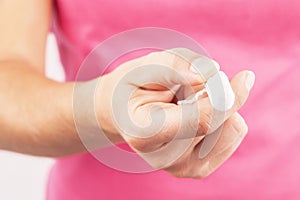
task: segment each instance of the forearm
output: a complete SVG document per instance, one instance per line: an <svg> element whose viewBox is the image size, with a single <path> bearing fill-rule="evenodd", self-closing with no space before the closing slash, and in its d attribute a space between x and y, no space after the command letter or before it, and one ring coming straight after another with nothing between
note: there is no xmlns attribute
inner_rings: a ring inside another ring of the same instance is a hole
<svg viewBox="0 0 300 200"><path fill-rule="evenodd" d="M0 62L0 124L1 128L0 135L0 148L3 149L22 153L45 156L62 156L81 152L85 150L76 130L73 114L73 91L74 83L59 83L48 79L41 74L35 71L24 61L4 61ZM88 121L89 117L84 111L84 101L81 115L79 119L81 124L85 124L86 127L96 128L96 123ZM88 138L93 139L93 133L90 132Z"/></svg>

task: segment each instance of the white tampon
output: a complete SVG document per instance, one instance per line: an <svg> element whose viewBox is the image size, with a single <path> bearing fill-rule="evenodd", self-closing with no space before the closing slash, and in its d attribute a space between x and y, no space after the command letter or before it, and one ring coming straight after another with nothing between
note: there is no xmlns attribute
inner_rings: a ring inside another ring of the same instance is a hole
<svg viewBox="0 0 300 200"><path fill-rule="evenodd" d="M178 104L187 104L196 102L200 96L204 94L204 92L207 92L209 98L212 106L215 109L221 111L226 111L232 108L233 105L235 100L235 96L230 84L229 80L225 73L221 71L217 72L217 73L207 80L207 82L205 85L206 90L202 90L198 92L197 92L193 98L188 100L184 100L178 101Z"/></svg>
<svg viewBox="0 0 300 200"><path fill-rule="evenodd" d="M213 108L220 111L226 111L232 108L233 105L235 100L235 96L230 84L229 80L225 73L221 71L220 71L210 78L208 80L205 87L206 87L207 93Z"/></svg>
<svg viewBox="0 0 300 200"><path fill-rule="evenodd" d="M228 78L225 73L219 70L219 65L215 61L211 60L212 61L206 60L210 58L205 57L197 61L192 64L193 69L199 73L207 81L205 85L206 89L198 92L196 94L193 99L179 101L178 104L184 104L195 103L202 94L206 91L208 95L211 104L214 109L220 111L226 111L232 108L234 104L235 100L235 96L231 86ZM216 131L215 133L210 134L205 137L202 143L199 153L199 158L201 159L205 157L209 154L217 142L220 135L220 131Z"/></svg>
<svg viewBox="0 0 300 200"><path fill-rule="evenodd" d="M233 91L228 78L224 72L220 71L208 80L206 84L206 88L211 104L215 110L224 111L231 109L234 104L235 100L235 95ZM205 137L202 143L199 153L199 158L202 159L208 155L216 144L220 136L221 131L217 131L215 132L210 134Z"/></svg>

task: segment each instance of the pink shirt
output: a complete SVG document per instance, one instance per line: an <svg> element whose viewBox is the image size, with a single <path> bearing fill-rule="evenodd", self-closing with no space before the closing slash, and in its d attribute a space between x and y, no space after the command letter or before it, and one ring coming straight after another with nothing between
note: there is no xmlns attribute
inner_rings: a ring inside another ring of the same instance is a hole
<svg viewBox="0 0 300 200"><path fill-rule="evenodd" d="M233 0L224 1L220 0L203 1L193 0L188 1L182 0L151 0L129 1L114 0L110 1L98 0L81 1L77 0L57 0L54 31L57 36L61 58L63 63L68 81L74 80L77 71L84 57L100 42L117 33L133 28L151 26L168 28L176 30L186 34L194 39L207 49L211 56L219 62L226 73L231 76L240 70L245 69L253 70L256 74L257 80L250 97L247 103L241 111L249 126L249 133L239 148L229 160L210 176L202 180L178 179L162 171L144 174L128 174L111 169L100 163L88 153L72 156L58 160L52 170L49 179L47 199L54 200L131 199L183 199L187 200L202 199L300 199L300 122L300 107L299 103L300 91L299 83L300 69L300 2L296 0L285 1L269 0L240 2Z"/></svg>

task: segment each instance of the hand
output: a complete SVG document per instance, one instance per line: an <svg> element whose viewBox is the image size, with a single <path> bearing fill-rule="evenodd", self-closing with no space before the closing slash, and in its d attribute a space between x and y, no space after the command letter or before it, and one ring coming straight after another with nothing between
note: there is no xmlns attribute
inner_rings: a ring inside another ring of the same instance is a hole
<svg viewBox="0 0 300 200"><path fill-rule="evenodd" d="M240 143L247 132L247 127L241 116L236 112L244 103L248 96L250 88L246 85L249 74L246 70L238 74L232 79L231 84L236 96L236 100L233 108L225 112L214 112L207 96L202 96L195 104L187 105L176 105L177 99L185 98L191 95L196 91L202 89L207 77L199 75L190 70L190 63L201 56L191 51L184 49L174 49L172 50L152 53L148 55L125 63L112 73L101 78L96 97L96 107L99 123L104 130L111 133L120 134L125 141L151 165L155 168L165 170L178 177L204 177L213 171L230 156ZM203 159L199 159L199 147L206 134L215 131L222 131L221 137L217 144L209 155Z"/></svg>

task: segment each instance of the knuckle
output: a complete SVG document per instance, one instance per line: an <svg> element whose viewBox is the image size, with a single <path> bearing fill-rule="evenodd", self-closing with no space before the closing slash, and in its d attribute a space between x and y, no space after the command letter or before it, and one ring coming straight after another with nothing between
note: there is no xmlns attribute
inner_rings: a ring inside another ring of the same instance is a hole
<svg viewBox="0 0 300 200"><path fill-rule="evenodd" d="M191 178L194 176L191 176L190 170L182 168L181 170L176 170L176 171L171 173L172 175L178 178Z"/></svg>
<svg viewBox="0 0 300 200"><path fill-rule="evenodd" d="M188 178L199 179L203 179L209 176L212 172L205 168L201 167L199 168L201 169L186 168L188 169L176 171L176 173L173 173L173 177L174 176L178 178Z"/></svg>
<svg viewBox="0 0 300 200"><path fill-rule="evenodd" d="M206 172L201 172L195 175L193 178L198 179L203 179L209 176L212 172L204 171Z"/></svg>
<svg viewBox="0 0 300 200"><path fill-rule="evenodd" d="M152 52L148 54L144 57L143 62L143 64L159 64L162 59L162 53L160 52Z"/></svg>
<svg viewBox="0 0 300 200"><path fill-rule="evenodd" d="M157 51L149 53L146 57L151 58L159 56L161 53L160 51Z"/></svg>
<svg viewBox="0 0 300 200"><path fill-rule="evenodd" d="M183 55L177 54L173 56L175 57L174 58L173 61L175 69L181 70L180 69L190 66L188 65L190 65L190 61L186 59Z"/></svg>
<svg viewBox="0 0 300 200"><path fill-rule="evenodd" d="M236 94L235 92L235 105L237 109L241 108L243 105L245 101L245 99L243 95L241 93L237 92Z"/></svg>
<svg viewBox="0 0 300 200"><path fill-rule="evenodd" d="M164 170L168 172L174 176L178 178L185 178L202 179L208 177L214 170L211 166L210 162L208 161L205 162L200 164L200 165L195 162L191 160L190 161L192 162L186 162L190 160L182 160L182 161L166 168Z"/></svg>
<svg viewBox="0 0 300 200"><path fill-rule="evenodd" d="M173 51L174 59L174 66L177 67L178 71L180 69L186 68L190 66L192 61L190 57L191 57L190 54L191 54L189 49L183 48L180 48L176 49L176 51Z"/></svg>
<svg viewBox="0 0 300 200"><path fill-rule="evenodd" d="M178 48L174 48L167 51L180 55L181 55L193 52L189 49L184 47L176 47Z"/></svg>
<svg viewBox="0 0 300 200"><path fill-rule="evenodd" d="M140 138L131 138L126 140L127 143L135 150L141 153L148 153L153 152L157 150L164 144L162 140L158 137L156 136L152 136L154 137Z"/></svg>
<svg viewBox="0 0 300 200"><path fill-rule="evenodd" d="M154 51L156 52L152 52L147 55L148 58L161 58L167 56L174 55L167 51Z"/></svg>
<svg viewBox="0 0 300 200"><path fill-rule="evenodd" d="M235 133L241 137L244 137L245 135L248 131L248 127L246 123L242 117L238 114L235 115L230 118L231 120L231 124L233 129Z"/></svg>
<svg viewBox="0 0 300 200"><path fill-rule="evenodd" d="M200 129L199 126L199 121L198 116L195 116L192 114L189 115L191 116L189 120L188 118L187 126L183 128L185 128L189 133L192 133L198 131Z"/></svg>
<svg viewBox="0 0 300 200"><path fill-rule="evenodd" d="M201 179L208 177L213 171L210 166L210 164L208 160L207 162L203 163L200 167L199 166L194 174L194 177L192 178Z"/></svg>
<svg viewBox="0 0 300 200"><path fill-rule="evenodd" d="M172 56L173 64L173 68L177 70L177 71L182 69L186 66L189 66L190 64L190 62L187 55L189 54L190 50L186 48L176 48L169 50L168 50L164 52Z"/></svg>
<svg viewBox="0 0 300 200"><path fill-rule="evenodd" d="M163 65L169 67L173 67L174 59L175 59L175 55L169 52L165 51L156 51L158 52L153 52L148 54L145 58L143 62L145 64L152 64Z"/></svg>
<svg viewBox="0 0 300 200"><path fill-rule="evenodd" d="M212 124L211 123L211 115L207 112L201 112L200 115L200 121L198 129L198 133L201 135L204 135L208 133L211 128Z"/></svg>
<svg viewBox="0 0 300 200"><path fill-rule="evenodd" d="M149 145L149 142L147 140L143 139L130 139L128 142L128 144L136 150L140 152L146 152L150 150L151 149L151 145Z"/></svg>

